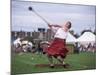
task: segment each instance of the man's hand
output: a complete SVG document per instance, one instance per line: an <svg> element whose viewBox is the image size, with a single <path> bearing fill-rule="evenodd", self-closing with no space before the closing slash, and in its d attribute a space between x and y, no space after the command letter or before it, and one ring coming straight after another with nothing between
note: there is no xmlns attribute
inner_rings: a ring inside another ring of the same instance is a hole
<svg viewBox="0 0 100 75"><path fill-rule="evenodd" d="M51 28L53 26L49 24L47 25Z"/></svg>
<svg viewBox="0 0 100 75"><path fill-rule="evenodd" d="M48 25L50 28L55 27L61 28L61 26L59 25L52 25L48 24Z"/></svg>

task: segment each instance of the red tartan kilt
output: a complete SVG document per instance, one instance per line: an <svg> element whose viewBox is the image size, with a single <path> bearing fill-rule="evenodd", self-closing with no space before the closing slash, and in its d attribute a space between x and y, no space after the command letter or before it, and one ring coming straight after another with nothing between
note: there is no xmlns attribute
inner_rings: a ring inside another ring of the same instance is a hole
<svg viewBox="0 0 100 75"><path fill-rule="evenodd" d="M47 54L55 57L60 56L64 58L66 57L66 55L68 52L67 48L65 46L65 40L57 38L56 37L50 46L49 48L48 46L47 53Z"/></svg>

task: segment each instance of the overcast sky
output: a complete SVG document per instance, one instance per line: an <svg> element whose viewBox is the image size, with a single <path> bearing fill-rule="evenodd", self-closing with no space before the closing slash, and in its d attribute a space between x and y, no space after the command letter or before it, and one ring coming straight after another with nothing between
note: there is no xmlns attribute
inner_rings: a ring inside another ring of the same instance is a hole
<svg viewBox="0 0 100 75"><path fill-rule="evenodd" d="M72 28L76 33L80 33L81 31L85 29L90 29L90 27L93 31L95 28L95 17L96 11L95 13L96 7L94 6L78 5L62 4L46 3L40 3L32 2L28 2L22 1L24 2L13 0L12 3L12 31L21 31L19 30L28 31L33 31L35 30L36 32L37 28L43 27L41 28L48 28L46 23L33 12L30 12L28 9L29 5L30 6L34 7L35 11L36 11L42 16L51 24L56 24L61 25L66 24L64 23L68 20L72 22L72 26L71 30Z"/></svg>

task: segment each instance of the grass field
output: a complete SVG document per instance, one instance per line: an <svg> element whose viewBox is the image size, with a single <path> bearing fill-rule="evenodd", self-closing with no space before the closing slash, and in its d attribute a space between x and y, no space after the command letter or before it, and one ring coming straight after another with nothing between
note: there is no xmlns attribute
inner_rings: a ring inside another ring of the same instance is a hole
<svg viewBox="0 0 100 75"><path fill-rule="evenodd" d="M44 55L35 54L29 53L23 53L22 55L16 54L15 53L12 57L11 64L11 73L12 75L21 74L36 73L44 72L48 72L63 71L67 71L80 70L84 70L95 69L96 67L96 55L95 53L87 52L83 52L85 53L75 54L69 54L65 60L66 63L70 65L66 68L61 67L63 66L58 66L52 69L48 67L50 66L36 66L34 65L41 64L48 64L48 61L46 56ZM54 59L54 63L58 63L56 59Z"/></svg>

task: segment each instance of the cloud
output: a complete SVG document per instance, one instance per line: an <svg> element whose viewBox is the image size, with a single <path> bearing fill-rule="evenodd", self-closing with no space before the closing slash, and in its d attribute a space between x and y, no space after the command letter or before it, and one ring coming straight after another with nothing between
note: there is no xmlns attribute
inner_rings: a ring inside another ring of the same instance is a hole
<svg viewBox="0 0 100 75"><path fill-rule="evenodd" d="M19 2L13 1L12 4L12 29L15 30L23 28L23 30L32 30L33 28L36 29L34 28L42 27L47 28L47 26L45 22L34 13L29 11L28 8L29 6L33 6L39 14L43 16L46 20L52 24L58 24L62 25L68 20L70 20L71 21L73 26L72 25L72 29L73 29L77 32L79 32L86 28L94 27L95 25L95 6L91 6L77 5L72 5L68 4L70 5L62 4L53 4L43 3L23 2Z"/></svg>
<svg viewBox="0 0 100 75"><path fill-rule="evenodd" d="M92 22L90 23L95 22L95 15L82 14L74 13L40 13L43 17L44 18L49 22L53 24L62 24L68 20L70 20L74 22L75 20L78 24L79 21L82 21L86 23ZM45 23L41 18L36 15L37 14L32 13L31 15L13 15L12 18L13 18L12 21L17 23L14 24L16 24L22 22L26 24L29 23L33 23L34 24L38 22L39 23L44 23L45 25Z"/></svg>

